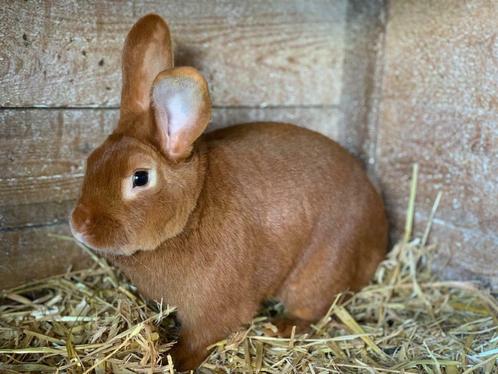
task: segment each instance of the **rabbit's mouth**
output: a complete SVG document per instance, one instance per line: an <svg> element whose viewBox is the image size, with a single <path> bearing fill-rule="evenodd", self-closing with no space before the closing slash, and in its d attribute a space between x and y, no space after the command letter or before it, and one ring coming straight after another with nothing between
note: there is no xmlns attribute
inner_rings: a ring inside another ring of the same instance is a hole
<svg viewBox="0 0 498 374"><path fill-rule="evenodd" d="M71 231L74 238L79 242L84 245L89 246L86 241L85 239L85 235L82 233L78 232L73 229L73 228L71 224Z"/></svg>
<svg viewBox="0 0 498 374"><path fill-rule="evenodd" d="M137 251L132 249L128 246L124 245L117 247L112 247L95 245L88 234L83 233L78 231L74 229L74 227L70 221L70 226L71 232L73 236L78 242L86 247L103 255L125 256L129 256L135 253Z"/></svg>
<svg viewBox="0 0 498 374"><path fill-rule="evenodd" d="M80 231L75 228L72 217L69 220L70 229L73 236L78 242L89 248L93 250L99 251L99 248L95 248L95 247L91 245L90 241L88 240L88 236L84 231Z"/></svg>
<svg viewBox="0 0 498 374"><path fill-rule="evenodd" d="M71 232L74 238L81 244L93 250L94 250L98 251L99 249L92 246L87 239L87 235L83 232L76 230L73 224L72 219L69 220L70 228Z"/></svg>

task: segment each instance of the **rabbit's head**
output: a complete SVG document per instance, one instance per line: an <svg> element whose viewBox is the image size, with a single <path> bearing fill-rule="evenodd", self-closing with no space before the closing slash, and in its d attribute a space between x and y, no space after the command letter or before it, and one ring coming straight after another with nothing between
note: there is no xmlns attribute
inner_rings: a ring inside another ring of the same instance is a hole
<svg viewBox="0 0 498 374"><path fill-rule="evenodd" d="M169 30L165 22L157 15L147 15L139 20L130 31L125 42L122 65L123 83L119 124L114 131L88 158L80 197L70 217L71 231L76 238L93 249L116 255L129 255L138 250L152 250L165 240L177 235L181 232L196 204L204 178L203 157L194 148L194 143L208 125L211 113L211 104L206 80L195 69L187 67L174 68Z"/></svg>

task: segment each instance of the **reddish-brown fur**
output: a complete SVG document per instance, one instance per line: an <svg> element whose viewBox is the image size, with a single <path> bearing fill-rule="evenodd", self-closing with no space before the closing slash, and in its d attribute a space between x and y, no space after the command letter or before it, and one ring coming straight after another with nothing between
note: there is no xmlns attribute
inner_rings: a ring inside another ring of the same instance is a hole
<svg viewBox="0 0 498 374"><path fill-rule="evenodd" d="M173 69L169 32L165 23L155 14L140 19L130 32L125 45L121 118L117 130L89 157L81 196L71 218L74 233L85 233L85 243L107 255L138 287L145 296L177 306L181 326L179 342L174 350L174 360L181 369L190 369L198 365L207 354L206 347L224 337L252 319L264 300L274 296L284 303L289 323L303 324L315 321L323 315L339 291L359 289L368 282L385 253L387 242L387 224L382 201L357 161L336 143L319 134L287 124L265 123L240 125L206 134L195 140L208 122L210 107L206 84L193 69ZM160 131L158 108L151 102L150 91L165 75L194 80L203 101L197 116L198 124L181 135L182 140L175 143L174 134ZM157 184L129 202L122 198L120 186L136 168L157 167ZM164 137L173 139L169 144Z"/></svg>

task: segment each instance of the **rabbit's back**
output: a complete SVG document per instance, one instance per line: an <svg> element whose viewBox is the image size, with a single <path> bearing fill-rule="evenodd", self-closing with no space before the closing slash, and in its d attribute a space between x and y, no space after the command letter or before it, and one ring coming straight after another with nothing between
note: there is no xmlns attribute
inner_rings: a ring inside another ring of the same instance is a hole
<svg viewBox="0 0 498 374"><path fill-rule="evenodd" d="M341 146L321 134L289 124L273 123L253 123L240 125L206 134L208 147L208 179L222 186L215 188L223 205L227 207L227 215L238 217L255 233L253 240L257 260L274 264L275 273L288 271L306 252L307 246L318 238L328 241L328 251L322 265L327 272L327 262L344 278L349 278L347 288L356 289L365 284L384 255L387 244L387 223L382 199L369 180L360 163ZM342 258L341 268L336 267L337 258Z"/></svg>
<svg viewBox="0 0 498 374"><path fill-rule="evenodd" d="M279 123L252 123L239 125L209 133L205 136L208 146L209 172L226 181L232 192L238 191L235 195L231 193L225 196L246 202L255 210L266 215L257 218L276 224L292 221L301 229L314 224L324 217L334 216L335 220L371 215L383 212L383 205L381 200L358 161L337 143L318 133L292 125Z"/></svg>

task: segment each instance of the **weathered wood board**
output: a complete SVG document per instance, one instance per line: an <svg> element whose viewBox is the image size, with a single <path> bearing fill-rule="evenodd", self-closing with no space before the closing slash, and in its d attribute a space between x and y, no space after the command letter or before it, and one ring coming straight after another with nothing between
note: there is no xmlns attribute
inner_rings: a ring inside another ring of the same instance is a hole
<svg viewBox="0 0 498 374"><path fill-rule="evenodd" d="M445 269L446 274L454 273L466 278L485 278L498 287L498 42L497 29L498 3L490 1L453 2L449 1L414 1L390 1L384 56L384 69L377 141L377 173L381 178L384 192L392 214L392 221L400 221L408 195L411 165L416 162L420 165L417 205L419 228L423 229L423 224L429 213L437 191L444 191L432 238L441 244L437 264Z"/></svg>
<svg viewBox="0 0 498 374"><path fill-rule="evenodd" d="M256 1L239 0L227 2L187 0L161 1L94 1L82 2L74 0L59 2L38 1L34 2L7 1L3 3L0 13L0 87L0 106L9 107L29 106L118 107L121 82L120 60L122 46L128 30L139 17L150 12L155 12L165 17L169 22L175 44L176 64L190 65L200 69L209 82L214 106L279 106L334 105L339 104L343 58L343 37L347 0L333 1L321 0L306 2L300 0Z"/></svg>
<svg viewBox="0 0 498 374"><path fill-rule="evenodd" d="M70 236L68 224L55 224L41 227L35 227L28 229L0 231L0 289L9 288L25 282L46 277L53 274L61 274L70 269L83 268L91 263L90 258L84 255L83 251L72 241L62 239L56 236Z"/></svg>

